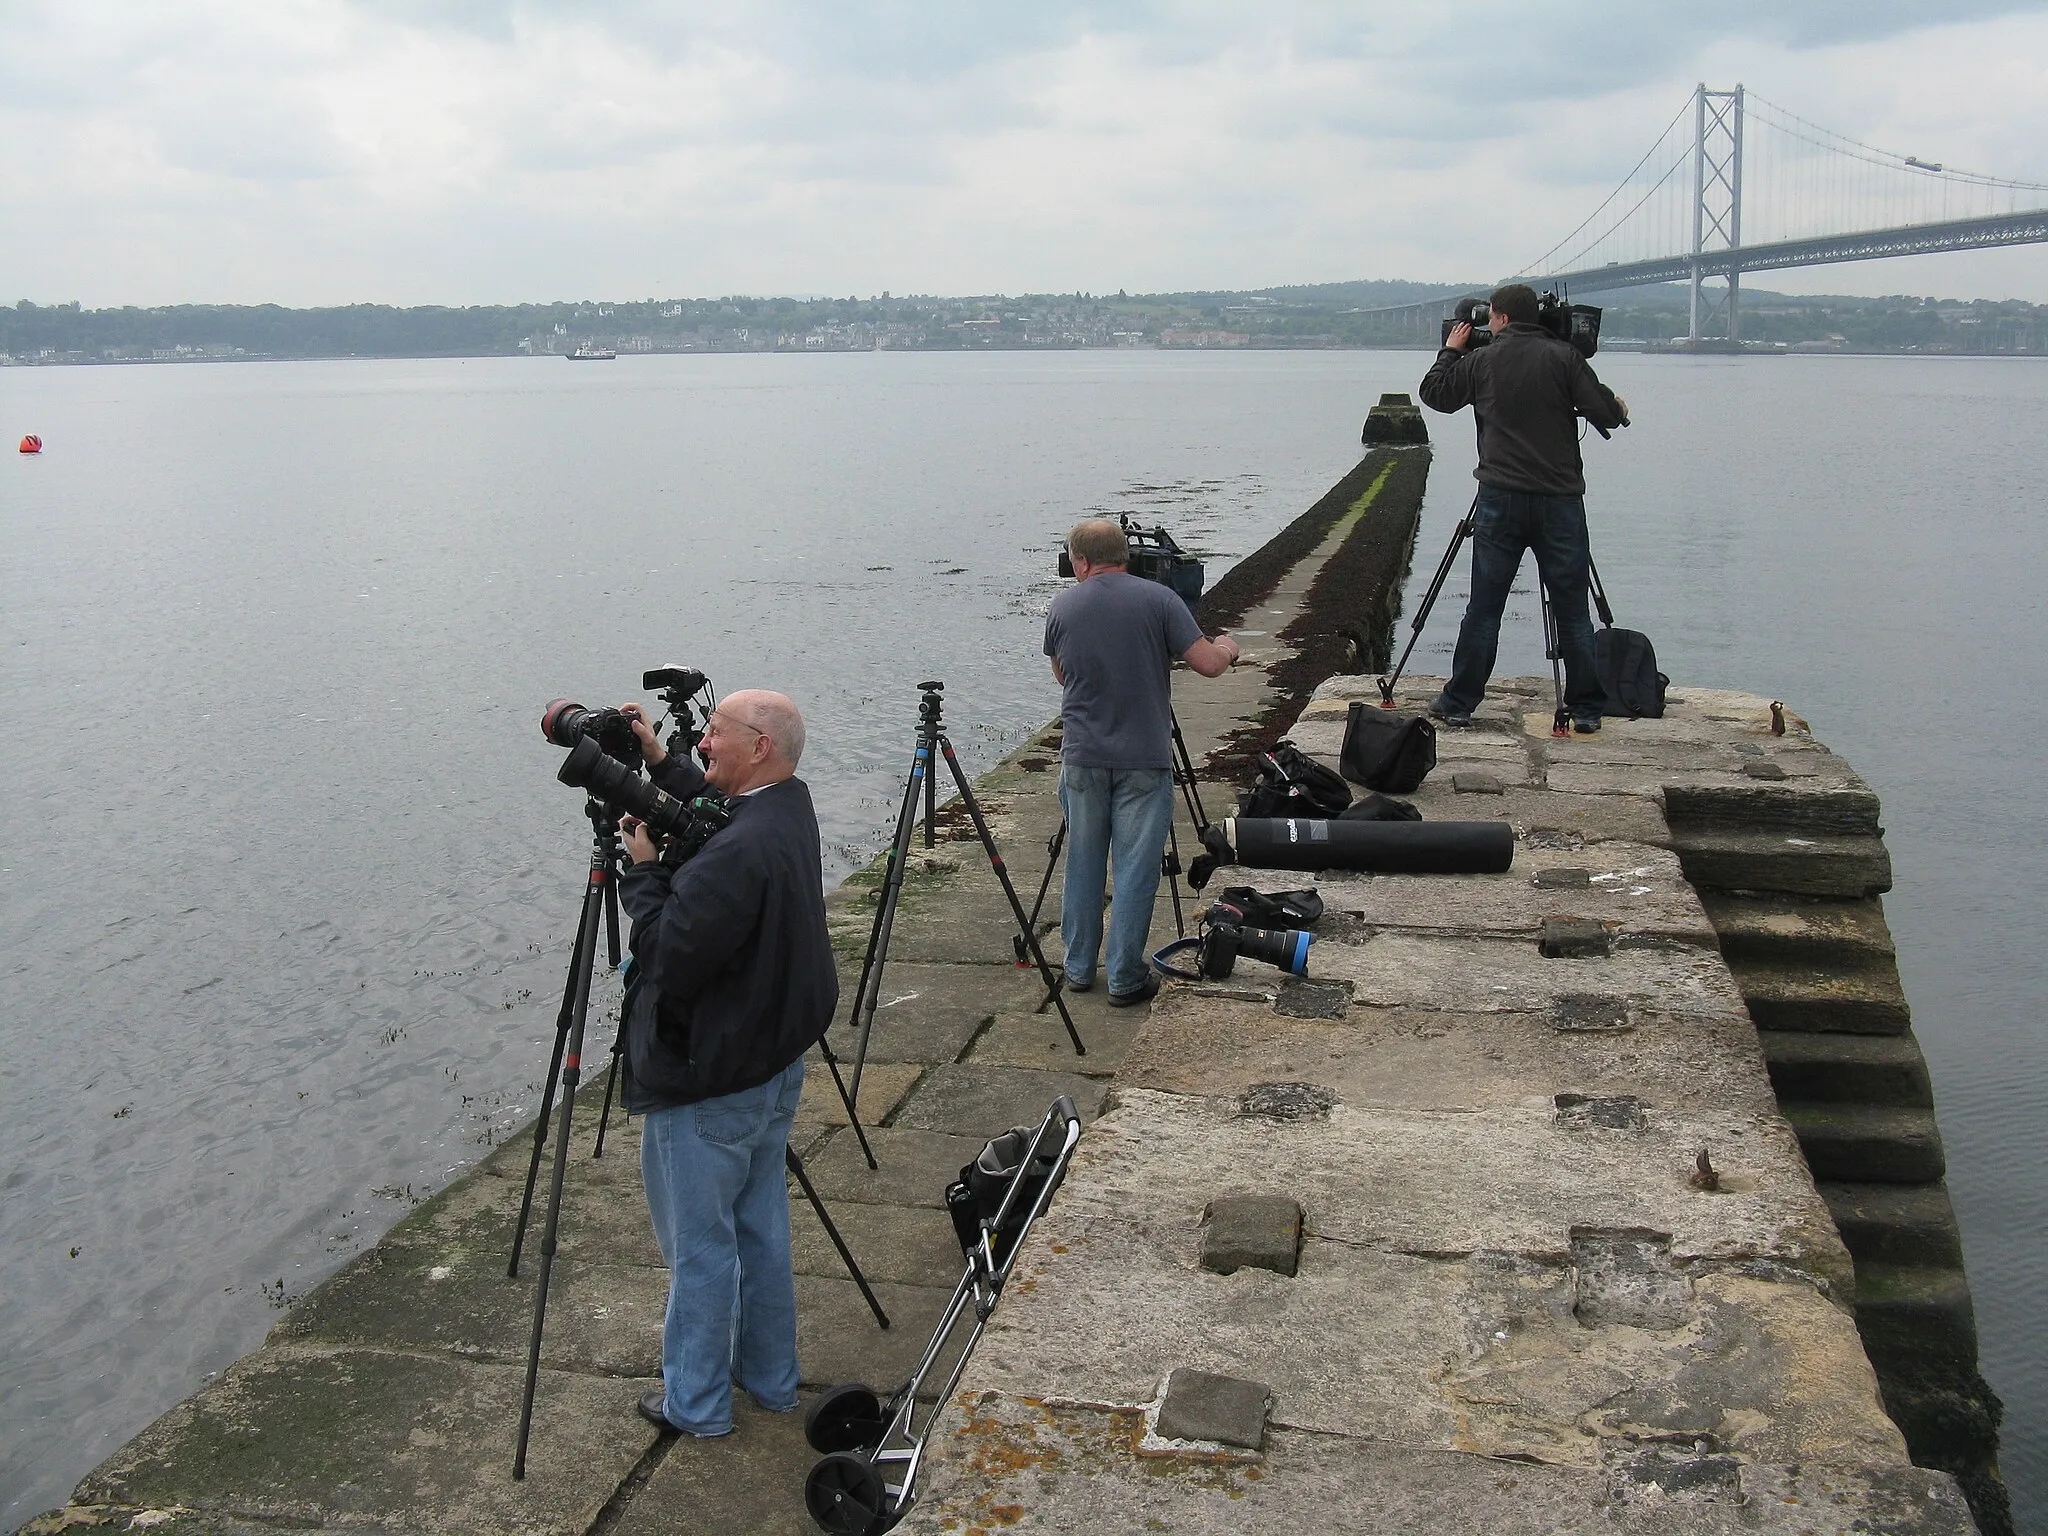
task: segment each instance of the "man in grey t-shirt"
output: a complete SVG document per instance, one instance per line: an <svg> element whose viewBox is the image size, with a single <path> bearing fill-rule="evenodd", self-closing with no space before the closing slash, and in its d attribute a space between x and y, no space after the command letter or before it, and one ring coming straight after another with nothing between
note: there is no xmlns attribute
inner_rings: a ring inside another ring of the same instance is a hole
<svg viewBox="0 0 2048 1536"><path fill-rule="evenodd" d="M1060 796L1069 831L1061 924L1067 985L1076 992L1090 989L1103 940L1103 906L1107 876L1113 864L1116 888L1105 959L1111 1006L1143 1004L1159 989L1148 964L1147 941L1173 805L1170 667L1176 655L1202 676L1218 677L1240 656L1228 634L1205 640L1183 599L1162 584L1128 574L1129 543L1117 523L1089 519L1072 529L1067 548L1078 584L1053 599L1043 647L1063 688Z"/></svg>

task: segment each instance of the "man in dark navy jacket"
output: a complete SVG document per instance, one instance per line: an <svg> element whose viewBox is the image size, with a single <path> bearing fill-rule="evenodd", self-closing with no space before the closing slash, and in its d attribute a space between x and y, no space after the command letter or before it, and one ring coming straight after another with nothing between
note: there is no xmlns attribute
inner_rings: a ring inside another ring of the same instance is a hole
<svg viewBox="0 0 2048 1536"><path fill-rule="evenodd" d="M653 1226L672 1277L663 1338L663 1388L640 1399L642 1415L677 1432L711 1438L731 1431L734 1380L770 1412L792 1411L797 1401L796 1319L784 1150L802 1086L805 1050L826 1033L839 992L825 917L818 826L808 788L794 776L805 738L795 703L779 693L746 690L727 697L710 715L700 749L704 770L666 752L638 706L626 705L654 784L685 801L710 786L730 798L731 821L673 872L662 864L646 827L630 817L622 826L632 864L620 882L620 901L631 916L635 976L628 1001L625 1102L642 1122L642 1173Z"/></svg>

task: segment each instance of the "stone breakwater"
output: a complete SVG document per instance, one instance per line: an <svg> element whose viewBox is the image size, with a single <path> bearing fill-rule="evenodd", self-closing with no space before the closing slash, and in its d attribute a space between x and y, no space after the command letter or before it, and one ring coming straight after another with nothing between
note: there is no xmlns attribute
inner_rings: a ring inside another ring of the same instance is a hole
<svg viewBox="0 0 2048 1536"><path fill-rule="evenodd" d="M824 1071L814 1064L793 1140L896 1325L878 1330L809 1209L794 1206L804 1387L904 1378L960 1269L941 1190L982 1141L1070 1094L1093 1125L941 1433L915 1530L1326 1529L1966 1531L1970 1518L1948 1477L1924 1469L1927 1427L1984 1431L1955 1462L1987 1532L2001 1528L1974 1345L1928 1100L1873 895L1890 881L1868 790L1797 721L1773 738L1762 699L1680 690L1672 717L1554 743L1541 682L1504 683L1416 798L1432 819L1508 819L1519 839L1511 873L1473 879L1329 877L1309 982L1247 964L1225 984L1170 985L1152 1010L1108 1011L1099 992L1070 1000L1088 1052L1078 1058L1012 955L1009 911L959 808L941 806L937 848L914 848L859 1104L882 1167L866 1169ZM656 1435L632 1410L655 1376L666 1276L645 1223L634 1126L615 1121L594 1158L595 1092L579 1105L527 1481L509 1478L536 1264L504 1276L531 1142L513 1142L296 1305L263 1347L141 1433L28 1530L736 1533L806 1531L802 1424L739 1403L737 1433L712 1443ZM1377 449L1280 537L1220 582L1204 617L1239 629L1247 661L1218 681L1179 680L1176 701L1212 814L1224 813L1243 751L1286 735L1331 758L1361 678L1328 674L1384 653L1413 541L1428 452ZM1027 904L1058 821L1055 726L1020 748L976 787ZM880 865L834 892L829 908L847 995L860 969ZM1224 875L1281 889L1313 876ZM1154 942L1174 936L1173 908L1160 901ZM1056 948L1057 888L1041 925Z"/></svg>
<svg viewBox="0 0 2048 1536"><path fill-rule="evenodd" d="M1173 985L1154 1006L964 1382L909 1531L1266 1530L1344 1526L1425 1531L1969 1531L1972 1511L1953 1477L1915 1464L1886 1401L1921 1412L1913 1387L1883 1394L1868 1356L1924 1321L1916 1358L1959 1395L1975 1372L1966 1303L1932 1176L1925 1074L1897 1048L1860 1052L1855 1042L1906 1040L1881 974L1875 892L1889 886L1872 796L1847 765L1761 696L1677 688L1664 720L1610 723L1597 737L1552 739L1547 680L1498 681L1470 731L1443 733L1440 766L1414 798L1429 820L1507 819L1517 835L1515 866L1502 876L1316 876L1327 910L1303 980L1249 964L1225 981ZM1346 709L1372 686L1343 677L1325 682L1290 734L1334 764ZM1771 938L1849 946L1871 964L1801 981ZM1985 1444L1967 1476L1986 1530L2008 1528ZM1305 882L1297 873L1223 869L1216 878L1278 891ZM1421 708L1436 680L1416 678L1401 702Z"/></svg>
<svg viewBox="0 0 2048 1536"><path fill-rule="evenodd" d="M660 1436L634 1413L635 1398L655 1383L667 1278L648 1227L638 1173L638 1126L612 1117L602 1158L592 1156L607 1022L593 1018L586 1054L593 1067L578 1101L526 1481L510 1478L538 1261L534 1237L518 1280L504 1273L533 1142L516 1138L296 1304L262 1347L144 1430L77 1485L71 1504L29 1523L31 1532L145 1528L168 1535L340 1532L729 1535L809 1531L801 1491L812 1460L798 1415L764 1415L741 1396L734 1435L712 1442ZM1070 1000L1088 1054L1076 1057L1055 1015L1037 1013L1037 976L1014 965L1010 912L959 807L941 805L937 848L913 849L858 1108L881 1167L866 1169L823 1066L813 1061L792 1141L895 1325L879 1330L815 1218L799 1199L793 1205L804 1400L841 1381L900 1382L916 1362L961 1268L942 1189L988 1137L1037 1118L1062 1093L1093 1118L1145 1011L1108 1009L1101 991ZM1361 542L1396 537L1401 555L1384 577L1398 591L1419 508L1426 451L1371 455L1269 546L1220 584L1241 613L1247 659L1227 676L1183 691L1179 718L1198 763L1242 731L1292 720L1269 675L1293 657L1307 590L1330 559ZM1057 825L1057 727L1038 734L976 785L1000 846L1028 905ZM846 880L828 902L845 998L855 990L880 879L880 863ZM896 722L908 764L917 693L906 681ZM1331 634L1357 617L1348 601L1307 629ZM972 719L972 699L950 696L947 713L959 727ZM1160 900L1154 942L1174 936L1172 906ZM843 1015L830 1038L849 1059L855 1039ZM1060 894L1054 886L1041 925L1056 935ZM1415 470L1385 477L1397 456Z"/></svg>

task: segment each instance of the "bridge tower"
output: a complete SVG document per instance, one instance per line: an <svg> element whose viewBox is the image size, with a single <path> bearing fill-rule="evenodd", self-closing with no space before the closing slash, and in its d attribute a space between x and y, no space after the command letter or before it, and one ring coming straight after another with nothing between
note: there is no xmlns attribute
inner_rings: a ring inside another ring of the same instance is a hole
<svg viewBox="0 0 2048 1536"><path fill-rule="evenodd" d="M1703 82L1696 88L1692 250L1690 266L1690 343L1696 347L1701 340L1703 259L1713 252L1734 249L1741 244L1741 209L1744 89L1739 83L1733 91L1712 91ZM1726 275L1726 336L1731 345L1739 339L1739 275L1731 268Z"/></svg>

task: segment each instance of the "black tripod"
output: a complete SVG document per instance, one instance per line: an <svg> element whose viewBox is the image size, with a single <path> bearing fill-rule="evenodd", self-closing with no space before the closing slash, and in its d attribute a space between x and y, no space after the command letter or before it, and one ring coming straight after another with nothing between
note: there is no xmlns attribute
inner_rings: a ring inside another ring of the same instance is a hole
<svg viewBox="0 0 2048 1536"><path fill-rule="evenodd" d="M1200 799L1193 765L1176 715L1170 709L1174 781L1189 812L1198 840L1210 824ZM1186 936L1185 918L1177 881L1182 869L1178 851L1177 834L1170 817L1168 829L1168 845L1162 856L1162 876L1169 890L1178 938ZM1062 852L1068 828L1065 816L1048 843L1049 861L1029 917L1034 932ZM1013 941L1020 965L1024 963L1024 950L1021 940Z"/></svg>
<svg viewBox="0 0 2048 1536"><path fill-rule="evenodd" d="M1473 536L1478 499L1477 491L1471 507L1457 525L1454 534L1411 623L1411 636L1392 673L1377 679L1382 708L1394 709L1394 692L1465 540ZM1549 591L1539 574L1538 583L1546 659L1552 664L1554 692L1553 737L1570 735L1569 714L1565 704L1561 646L1556 616ZM1603 627L1612 627L1613 617L1597 567L1588 554L1589 589Z"/></svg>
<svg viewBox="0 0 2048 1536"><path fill-rule="evenodd" d="M580 1080L582 1049L601 921L608 926L609 956L615 966L619 953L615 872L622 855L618 814L593 796L584 809L593 826L593 845L578 931L557 1025L557 1035L508 1271L509 1277L516 1277L542 1153L553 1108L557 1073L561 1088L550 1189L540 1246L541 1258L513 1472L514 1479L523 1479L538 1373L548 1293L564 1189L576 1089ZM786 1162L879 1324L888 1329L888 1319L812 1185L795 1151L786 1148Z"/></svg>
<svg viewBox="0 0 2048 1536"><path fill-rule="evenodd" d="M936 847L936 754L942 754L989 861L1009 903L1019 929L1019 941L1035 963L1048 990L1039 1011L1048 1003L1056 1006L1077 1055L1087 1054L1064 1000L1064 974L1055 971L1046 960L978 803L942 724L942 681L927 681L918 685L921 691L917 743L898 818L860 978L848 1018L859 1022L859 1037L853 1072L853 1093L857 1095L880 991L887 951L900 898L912 839L922 797L925 847Z"/></svg>

